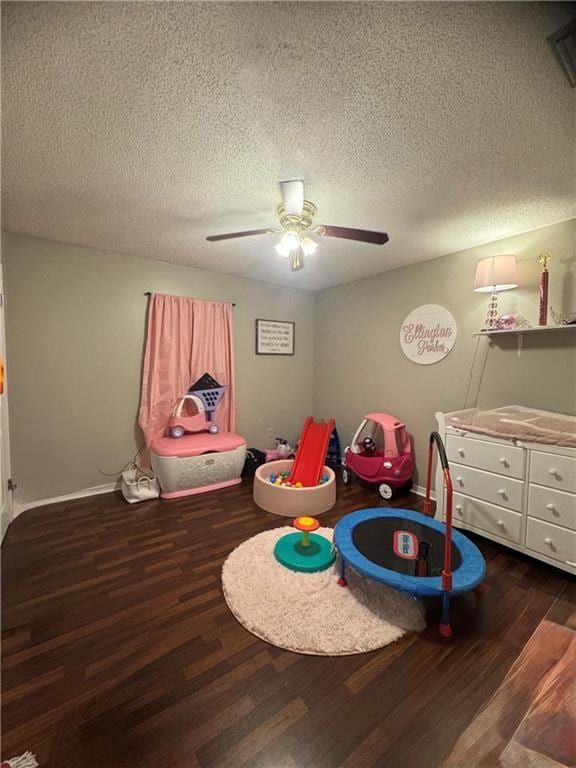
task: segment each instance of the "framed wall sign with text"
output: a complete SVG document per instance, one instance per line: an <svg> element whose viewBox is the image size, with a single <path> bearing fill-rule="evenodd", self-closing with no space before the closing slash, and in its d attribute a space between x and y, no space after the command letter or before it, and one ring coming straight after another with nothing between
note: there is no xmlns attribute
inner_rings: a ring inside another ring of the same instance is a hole
<svg viewBox="0 0 576 768"><path fill-rule="evenodd" d="M256 319L256 354L269 355L294 355L295 322L279 321L264 319Z"/></svg>

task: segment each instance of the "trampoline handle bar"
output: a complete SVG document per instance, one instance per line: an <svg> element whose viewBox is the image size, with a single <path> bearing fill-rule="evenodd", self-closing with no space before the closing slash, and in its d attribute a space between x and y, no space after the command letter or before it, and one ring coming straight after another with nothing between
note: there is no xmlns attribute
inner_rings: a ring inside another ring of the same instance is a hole
<svg viewBox="0 0 576 768"><path fill-rule="evenodd" d="M432 450L433 443L436 443L442 468L444 470L448 470L449 466L447 456L444 445L442 439L440 435L436 430L430 433L429 442L430 450Z"/></svg>
<svg viewBox="0 0 576 768"><path fill-rule="evenodd" d="M426 489L426 494L424 504L424 512L428 515L431 511L431 482L433 458L433 451L434 443L436 443L437 448L441 465L444 472L449 471L449 466L447 457L443 442L438 432L434 431L430 433L429 442L427 474Z"/></svg>
<svg viewBox="0 0 576 768"><path fill-rule="evenodd" d="M446 526L445 541L444 566L442 573L442 586L445 591L452 591L452 585L451 557L452 545L452 504L453 490L449 467L443 467L443 472L446 491L446 498L445 521Z"/></svg>
<svg viewBox="0 0 576 768"><path fill-rule="evenodd" d="M447 456L443 442L438 432L434 431L430 433L429 444L427 473L426 494L424 505L424 514L431 514L431 482L434 444L436 444L443 473L446 492L445 519L446 531L445 536L444 567L442 571L442 589L448 592L452 589L451 553L452 545L452 505L453 489ZM436 493L442 493L442 489L438 489Z"/></svg>

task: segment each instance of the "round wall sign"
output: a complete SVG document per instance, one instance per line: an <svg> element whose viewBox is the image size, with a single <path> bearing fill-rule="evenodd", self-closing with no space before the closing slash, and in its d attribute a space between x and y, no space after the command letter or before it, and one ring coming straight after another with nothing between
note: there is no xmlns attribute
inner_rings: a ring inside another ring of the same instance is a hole
<svg viewBox="0 0 576 768"><path fill-rule="evenodd" d="M436 363L449 354L455 344L457 333L456 321L451 313L444 307L434 304L426 304L415 309L405 318L400 331L400 341L403 352L408 358L414 362L425 365Z"/></svg>

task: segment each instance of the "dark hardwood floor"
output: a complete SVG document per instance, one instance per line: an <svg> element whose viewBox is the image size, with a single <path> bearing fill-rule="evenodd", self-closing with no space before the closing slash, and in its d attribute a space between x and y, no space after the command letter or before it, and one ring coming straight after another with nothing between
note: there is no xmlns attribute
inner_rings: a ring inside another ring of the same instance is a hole
<svg viewBox="0 0 576 768"><path fill-rule="evenodd" d="M575 583L559 571L478 538L488 564L487 588L483 596L465 595L454 601L454 639L446 642L436 634L437 600L428 604L428 629L371 654L337 658L304 657L269 646L242 629L228 610L221 592L220 571L225 556L238 544L258 531L285 524L284 520L256 509L252 503L251 480L239 487L178 501L154 501L130 506L116 493L30 510L12 523L3 546L3 661L2 758L33 750L43 768L240 768L434 768L441 765L480 706L489 700L543 617L576 627ZM358 485L339 487L337 507L321 521L332 526L342 515L357 508L386 505L375 492ZM396 499L394 505L420 509L423 500L411 494Z"/></svg>

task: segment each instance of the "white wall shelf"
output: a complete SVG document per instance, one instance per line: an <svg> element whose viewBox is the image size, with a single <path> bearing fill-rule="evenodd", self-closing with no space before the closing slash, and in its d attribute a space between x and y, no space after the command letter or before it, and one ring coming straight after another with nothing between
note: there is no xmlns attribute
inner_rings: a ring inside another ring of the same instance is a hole
<svg viewBox="0 0 576 768"><path fill-rule="evenodd" d="M527 327L523 328L507 329L502 330L498 329L485 329L473 334L473 336L490 336L518 334L545 332L564 331L576 330L576 324L570 325L554 325Z"/></svg>
<svg viewBox="0 0 576 768"><path fill-rule="evenodd" d="M497 336L515 336L517 340L517 353L520 358L523 347L523 339L525 334L541 333L545 332L572 331L576 331L576 324L570 325L555 325L539 326L500 330L498 329L485 329L473 334L474 337L487 336L491 338Z"/></svg>

